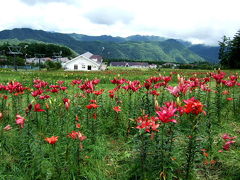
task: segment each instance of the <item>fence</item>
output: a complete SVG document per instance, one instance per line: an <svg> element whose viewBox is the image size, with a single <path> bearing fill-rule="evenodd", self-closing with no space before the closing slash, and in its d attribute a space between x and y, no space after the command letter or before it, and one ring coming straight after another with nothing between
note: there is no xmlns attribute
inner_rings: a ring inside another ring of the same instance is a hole
<svg viewBox="0 0 240 180"><path fill-rule="evenodd" d="M17 66L17 69L31 70L39 70L39 67L27 66ZM14 66L6 65L0 65L0 68L4 68L15 69L15 67Z"/></svg>

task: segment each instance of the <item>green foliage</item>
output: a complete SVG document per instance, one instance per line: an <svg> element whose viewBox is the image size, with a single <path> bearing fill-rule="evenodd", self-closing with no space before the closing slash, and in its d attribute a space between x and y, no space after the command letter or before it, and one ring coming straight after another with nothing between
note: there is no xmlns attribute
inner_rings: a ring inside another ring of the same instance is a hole
<svg viewBox="0 0 240 180"><path fill-rule="evenodd" d="M217 64L213 64L206 62L195 62L197 63L185 64L181 64L179 65L179 69L207 69L211 70L219 68L219 65Z"/></svg>
<svg viewBox="0 0 240 180"><path fill-rule="evenodd" d="M221 42L219 42L220 48L219 53L219 57L221 65L228 68L240 68L240 29L235 35L231 41L231 39L224 36Z"/></svg>
<svg viewBox="0 0 240 180"><path fill-rule="evenodd" d="M106 59L128 59L144 61L154 61L175 62L186 63L198 61L205 61L204 59L193 53L180 43L176 41L172 41L166 42L167 41L159 42L133 42L129 41L127 42L116 43L110 42L81 42L76 50L76 51L80 53L84 53L85 51L89 51L95 54L100 54ZM102 53L101 47L105 48Z"/></svg>
<svg viewBox="0 0 240 180"><path fill-rule="evenodd" d="M16 64L18 66L24 66L25 64L25 59L24 59L21 57L15 56L17 57L7 56L3 56L1 60L1 56L0 59L0 65L14 65Z"/></svg>
<svg viewBox="0 0 240 180"><path fill-rule="evenodd" d="M60 51L62 52L61 56L66 57L73 57L74 55L71 49L67 48L68 47L60 46L55 44L37 43L28 44L24 43L20 43L19 46L23 47L27 45L28 47L25 49L23 49L23 53L28 55L29 56L34 57L36 53L37 54L44 54L45 57L52 57L54 53L59 53Z"/></svg>
<svg viewBox="0 0 240 180"><path fill-rule="evenodd" d="M25 58L28 57L35 57L39 54L43 54L44 57L53 57L54 53L60 53L61 51L61 56L64 57L75 57L76 53L72 50L64 46L62 46L54 44L50 44L38 42L19 41L17 40L10 41L6 40L8 41L2 41L2 43L0 43L0 53L1 51L0 58L0 65L14 65L14 58L13 56L9 54L9 50L8 47L14 45L18 45L21 49L21 54L17 55L16 56L16 65L21 66L25 65ZM61 68L59 64L57 63L53 63L56 65L55 69L57 69Z"/></svg>
<svg viewBox="0 0 240 180"><path fill-rule="evenodd" d="M47 69L48 70L57 70L61 68L62 67L60 62L46 61L45 66Z"/></svg>
<svg viewBox="0 0 240 180"><path fill-rule="evenodd" d="M17 58L12 57L8 57L8 62L10 65L14 65L14 60L17 66L24 66L25 64L25 59L24 59L20 57L15 57Z"/></svg>

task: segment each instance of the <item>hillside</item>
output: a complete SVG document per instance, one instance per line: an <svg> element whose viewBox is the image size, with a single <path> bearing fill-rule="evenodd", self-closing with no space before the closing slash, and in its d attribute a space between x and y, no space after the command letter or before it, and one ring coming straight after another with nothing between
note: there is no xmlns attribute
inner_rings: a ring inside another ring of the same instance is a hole
<svg viewBox="0 0 240 180"><path fill-rule="evenodd" d="M162 41L167 40L166 38L157 36L145 36L137 35L129 36L125 38L121 37L115 37L106 35L96 36L88 36L86 35L73 33L68 35L70 36L76 40L83 41L99 41L116 42L122 42L131 41L140 42L157 41Z"/></svg>
<svg viewBox="0 0 240 180"><path fill-rule="evenodd" d="M219 47L210 46L202 45L193 45L189 47L190 50L195 53L209 62L214 63L218 63L219 61L218 57Z"/></svg>
<svg viewBox="0 0 240 180"><path fill-rule="evenodd" d="M95 54L99 54L106 58L122 59L143 60L155 60L169 62L189 63L197 61L206 61L207 57L200 56L187 47L185 44L189 44L183 40L167 39L162 37L154 36L139 36L141 35L130 36L126 38L119 37L105 36L107 35L99 36L90 36L78 34L67 34L51 32L48 32L40 30L34 30L26 28L20 28L22 29L5 30L0 32L0 40L8 39L29 40L35 40L44 42L48 43L52 43L64 45L72 49L80 54L89 51Z"/></svg>

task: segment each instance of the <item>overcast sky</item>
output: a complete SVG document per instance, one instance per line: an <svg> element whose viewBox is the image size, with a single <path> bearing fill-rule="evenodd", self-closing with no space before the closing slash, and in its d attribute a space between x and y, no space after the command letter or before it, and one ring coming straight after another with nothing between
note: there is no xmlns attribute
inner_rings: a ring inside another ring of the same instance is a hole
<svg viewBox="0 0 240 180"><path fill-rule="evenodd" d="M212 45L216 45L223 35L231 37L240 29L240 14L239 10L240 4L240 0L2 0L0 4L0 30L26 27L28 28L67 33L76 33L90 35L108 35L125 37L131 35L153 35L187 40L196 43L203 43Z"/></svg>

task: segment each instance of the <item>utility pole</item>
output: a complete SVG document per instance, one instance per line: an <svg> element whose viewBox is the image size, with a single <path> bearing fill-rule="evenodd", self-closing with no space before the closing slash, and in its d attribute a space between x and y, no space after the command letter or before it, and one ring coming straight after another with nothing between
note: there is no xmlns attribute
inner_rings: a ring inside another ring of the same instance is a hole
<svg viewBox="0 0 240 180"><path fill-rule="evenodd" d="M34 54L35 58L39 58L38 59L39 71L41 69L40 66L41 62L41 58L42 58L46 55L44 54Z"/></svg>
<svg viewBox="0 0 240 180"><path fill-rule="evenodd" d="M100 56L103 57L103 53L105 49L105 47L102 47L101 50Z"/></svg>
<svg viewBox="0 0 240 180"><path fill-rule="evenodd" d="M5 50L1 50L3 51L0 51L0 61L3 61L3 63L7 61L6 55L5 54Z"/></svg>
<svg viewBox="0 0 240 180"><path fill-rule="evenodd" d="M5 51L6 50L1 50L0 53L0 57L5 59L6 58Z"/></svg>
<svg viewBox="0 0 240 180"><path fill-rule="evenodd" d="M18 55L22 54L21 51L21 47L19 46L8 46L9 51L9 55L10 54L14 56L14 68L17 72L16 59L16 55Z"/></svg>

